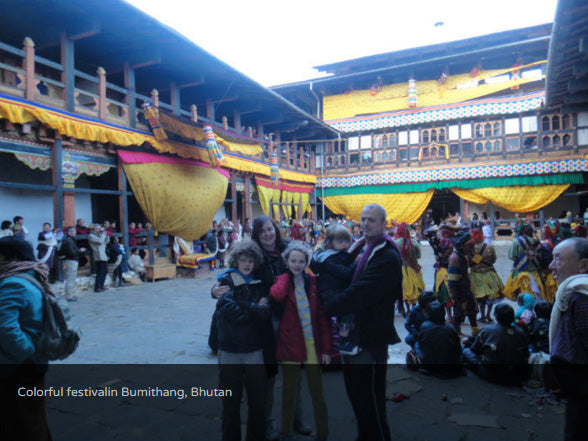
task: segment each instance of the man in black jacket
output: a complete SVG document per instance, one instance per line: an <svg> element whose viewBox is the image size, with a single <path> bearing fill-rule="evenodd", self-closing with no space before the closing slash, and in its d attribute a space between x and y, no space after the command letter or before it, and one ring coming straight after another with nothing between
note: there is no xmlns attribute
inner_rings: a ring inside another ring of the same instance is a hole
<svg viewBox="0 0 588 441"><path fill-rule="evenodd" d="M358 441L390 441L390 430L387 422L385 398L388 345L398 343L400 340L394 326L394 310L395 302L402 298L402 275L400 254L394 241L384 233L387 221L385 209L377 204L368 204L361 212L361 227L364 238L353 245L351 253L363 251L358 257L357 266L350 286L342 292L333 294L325 304L324 310L331 316L354 313L359 334L359 344L361 351L356 355L343 355L343 368L346 390L355 414L358 426Z"/></svg>
<svg viewBox="0 0 588 441"><path fill-rule="evenodd" d="M66 235L59 250L59 257L64 259L65 294L66 300L70 302L77 301L77 297L72 293L75 287L78 267L80 257L85 253L86 249L78 247L75 240L76 234L76 227L68 227L66 231Z"/></svg>

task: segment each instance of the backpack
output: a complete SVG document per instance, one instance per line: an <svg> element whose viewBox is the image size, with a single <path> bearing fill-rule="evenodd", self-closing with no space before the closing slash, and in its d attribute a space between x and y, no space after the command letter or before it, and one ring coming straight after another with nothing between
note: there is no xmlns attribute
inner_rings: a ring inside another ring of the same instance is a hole
<svg viewBox="0 0 588 441"><path fill-rule="evenodd" d="M20 273L15 276L26 280L33 284L42 292L43 300L43 322L40 335L33 338L35 346L35 358L42 360L61 360L66 358L76 350L81 336L80 330L76 328L70 328L67 323L66 313L60 304L58 298L54 295L47 293L39 281L31 275L24 273Z"/></svg>

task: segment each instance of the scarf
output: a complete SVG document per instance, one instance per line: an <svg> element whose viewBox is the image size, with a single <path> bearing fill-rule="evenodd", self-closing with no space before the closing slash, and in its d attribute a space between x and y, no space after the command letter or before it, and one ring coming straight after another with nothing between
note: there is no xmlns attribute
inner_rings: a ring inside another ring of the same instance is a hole
<svg viewBox="0 0 588 441"><path fill-rule="evenodd" d="M352 279L352 283L359 279L363 272L367 264L370 259L375 248L387 242L391 244L396 250L400 256L400 251L398 246L392 238L386 234L382 234L382 235L369 244L367 246L360 258ZM367 242L363 237L360 242L364 244ZM361 250L361 247L354 248L354 250Z"/></svg>
<svg viewBox="0 0 588 441"><path fill-rule="evenodd" d="M243 275L237 268L232 267L227 269L224 273L217 275L217 280L221 280L219 279L226 273L235 273L239 275L244 281L246 284L250 284L254 279L253 274L253 272L248 276Z"/></svg>
<svg viewBox="0 0 588 441"><path fill-rule="evenodd" d="M527 309L533 312L533 309L536 303L534 296L526 292L523 296L523 303L516 312L515 315L515 319L518 319L522 314Z"/></svg>
<svg viewBox="0 0 588 441"><path fill-rule="evenodd" d="M549 342L551 348L559 321L563 313L567 311L570 298L574 293L578 293L588 295L588 274L577 274L579 275L570 276L560 284L556 294L555 302L552 310L549 329Z"/></svg>
<svg viewBox="0 0 588 441"><path fill-rule="evenodd" d="M49 267L43 263L30 261L20 261L11 260L0 262L0 280L13 276L17 274L33 270L36 278L42 285L46 292L55 295L49 284Z"/></svg>

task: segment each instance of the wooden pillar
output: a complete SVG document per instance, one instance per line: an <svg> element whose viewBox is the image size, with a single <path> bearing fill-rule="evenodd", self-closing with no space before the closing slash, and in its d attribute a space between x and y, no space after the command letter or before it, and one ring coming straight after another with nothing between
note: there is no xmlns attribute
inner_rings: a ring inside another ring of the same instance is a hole
<svg viewBox="0 0 588 441"><path fill-rule="evenodd" d="M71 112L75 112L75 61L74 42L66 37L66 33L61 33L61 63L63 67L63 71L61 75L61 79L64 84L63 98L66 104L66 109Z"/></svg>
<svg viewBox="0 0 588 441"><path fill-rule="evenodd" d="M98 86L98 91L99 99L98 103L99 119L105 120L108 112L107 110L106 93L106 76L105 78L106 73L104 68L100 67L97 69L98 81L99 81Z"/></svg>
<svg viewBox="0 0 588 441"><path fill-rule="evenodd" d="M136 121L137 123L136 115L137 111L136 107L135 70L131 67L130 67L129 63L125 62L124 67L124 84L127 91L126 102L128 106L128 110L129 126L132 128L136 128Z"/></svg>
<svg viewBox="0 0 588 441"><path fill-rule="evenodd" d="M247 175L245 175L244 180L244 194L245 192L244 201L244 210L243 208L244 217L243 222L247 218L251 217L251 211L250 194L251 190L250 183L250 177Z"/></svg>
<svg viewBox="0 0 588 441"><path fill-rule="evenodd" d="M35 75L35 63L34 59L35 55L35 45L32 39L28 37L26 37L23 42L23 48L24 52L23 65L24 75L25 99L32 101L34 101L35 97L36 90Z"/></svg>
<svg viewBox="0 0 588 441"><path fill-rule="evenodd" d="M212 122L215 120L215 112L214 103L209 100L207 100L206 105L206 111L207 117L211 123Z"/></svg>
<svg viewBox="0 0 588 441"><path fill-rule="evenodd" d="M236 181L236 175L233 173L231 173L231 197L232 201L231 208L231 219L234 225L236 225L237 221L237 202Z"/></svg>
<svg viewBox="0 0 588 441"><path fill-rule="evenodd" d="M290 149L292 144L294 145L295 147L296 143L295 142L293 143L291 144L289 143L286 144L286 166L289 167L290 167Z"/></svg>
<svg viewBox="0 0 588 441"><path fill-rule="evenodd" d="M75 193L66 190L63 194L64 216L64 227L75 226L76 222L75 207Z"/></svg>
<svg viewBox="0 0 588 441"><path fill-rule="evenodd" d="M119 201L119 216L121 228L121 232L123 233L123 243L127 251L129 251L128 218L128 211L127 188L127 180L126 175L122 166L120 159L119 158L117 166L118 179Z"/></svg>
<svg viewBox="0 0 588 441"><path fill-rule="evenodd" d="M464 200L463 202L463 206L462 219L467 220L469 217L469 202Z"/></svg>
<svg viewBox="0 0 588 441"><path fill-rule="evenodd" d="M542 207L539 211L539 216L540 224L539 229L540 227L540 236L543 241L545 239L544 234L544 230L543 228L545 224L545 219L544 210Z"/></svg>
<svg viewBox="0 0 588 441"><path fill-rule="evenodd" d="M492 236L495 237L495 211L494 204L491 202L489 202L490 210L490 225L492 229Z"/></svg>
<svg viewBox="0 0 588 441"><path fill-rule="evenodd" d="M237 131L241 132L242 131L241 120L241 115L238 111L234 111L233 115L234 125Z"/></svg>
<svg viewBox="0 0 588 441"><path fill-rule="evenodd" d="M55 228L63 229L64 223L64 203L63 180L62 164L63 160L63 148L61 135L57 133L54 147L51 151L52 161L52 183L55 187L55 191L53 194L53 209L54 217L53 222ZM55 259L58 280L63 280L63 272L62 261Z"/></svg>
<svg viewBox="0 0 588 441"><path fill-rule="evenodd" d="M312 195L313 203L311 203L312 213L311 211L312 218L313 220L317 220L316 205L317 201L316 192L316 187L309 195L309 202L311 198Z"/></svg>
<svg viewBox="0 0 588 441"><path fill-rule="evenodd" d="M171 104L174 110L173 109L174 114L179 116L180 114L180 90L173 81L170 86L171 92L170 90L171 98Z"/></svg>

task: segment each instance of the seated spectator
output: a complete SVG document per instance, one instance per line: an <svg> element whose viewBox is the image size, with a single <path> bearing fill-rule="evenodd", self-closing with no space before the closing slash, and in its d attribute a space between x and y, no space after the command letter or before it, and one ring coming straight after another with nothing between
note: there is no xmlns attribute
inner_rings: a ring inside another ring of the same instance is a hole
<svg viewBox="0 0 588 441"><path fill-rule="evenodd" d="M549 355L549 328L552 306L547 300L542 300L536 303L534 310L536 317L531 323L528 329L529 339L529 347L532 352L543 352Z"/></svg>
<svg viewBox="0 0 588 441"><path fill-rule="evenodd" d="M519 385L528 377L528 339L523 330L513 325L514 317L514 310L509 304L499 304L495 309L495 317L498 324L485 326L476 337L473 337L467 341L463 350L464 364L482 378L495 383L509 385Z"/></svg>
<svg viewBox="0 0 588 441"><path fill-rule="evenodd" d="M425 291L418 296L418 304L411 309L405 322L405 327L409 334L408 334L404 341L414 349L416 344L421 325L427 320L430 304L437 299L436 295L431 291Z"/></svg>
<svg viewBox="0 0 588 441"><path fill-rule="evenodd" d="M145 282L145 273L146 273L144 264L137 248L132 248L131 253L128 264L130 269L139 275L140 279Z"/></svg>
<svg viewBox="0 0 588 441"><path fill-rule="evenodd" d="M528 293L522 293L517 296L517 303L519 307L515 314L515 323L520 326L524 327L528 326L532 322L535 317L534 308L536 303L535 299L533 295Z"/></svg>
<svg viewBox="0 0 588 441"><path fill-rule="evenodd" d="M0 234L0 238L4 237L13 236L12 226L12 222L8 220L4 220L1 224Z"/></svg>
<svg viewBox="0 0 588 441"><path fill-rule="evenodd" d="M545 364L549 362L550 357L549 334L550 319L552 306L547 300L540 300L535 306L535 313L536 317L527 328L529 339L529 348L531 352L529 359L529 363L531 366L531 378L542 382L544 379L544 370Z"/></svg>
<svg viewBox="0 0 588 441"><path fill-rule="evenodd" d="M422 369L439 376L447 378L455 377L463 374L464 370L461 362L462 350L459 337L455 327L445 322L445 306L436 300L431 302L428 308L428 319L421 325L416 346L417 363Z"/></svg>

